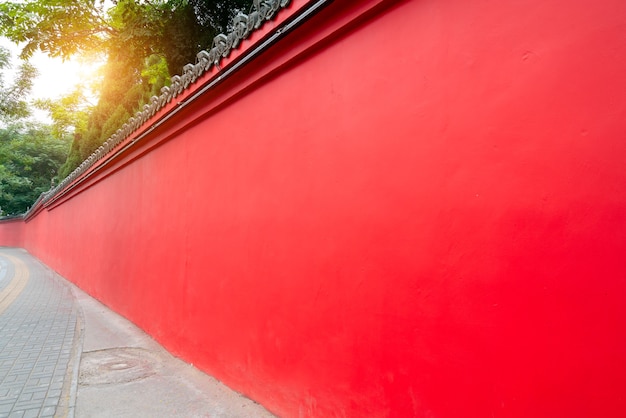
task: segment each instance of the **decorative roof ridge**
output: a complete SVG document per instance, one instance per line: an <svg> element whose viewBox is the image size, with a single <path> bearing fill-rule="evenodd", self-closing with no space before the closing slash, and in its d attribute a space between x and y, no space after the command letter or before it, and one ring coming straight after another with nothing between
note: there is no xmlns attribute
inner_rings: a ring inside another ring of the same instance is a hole
<svg viewBox="0 0 626 418"><path fill-rule="evenodd" d="M143 109L139 111L132 117L74 170L55 187L41 194L40 196L24 215L25 220L38 212L42 205L49 201L60 192L85 173L95 164L106 156L125 140L138 130L154 115L187 89L200 77L214 67L218 67L222 59L228 57L232 51L238 47L241 41L246 39L254 32L262 26L264 22L270 20L282 9L287 7L291 0L253 0L252 12L246 15L240 12L233 20L232 25L233 29L226 34L219 34L214 37L212 48L208 51L202 50L197 54L196 64L189 63L183 67L183 74L171 76L171 85L163 87L159 96L152 96L148 103L144 104Z"/></svg>

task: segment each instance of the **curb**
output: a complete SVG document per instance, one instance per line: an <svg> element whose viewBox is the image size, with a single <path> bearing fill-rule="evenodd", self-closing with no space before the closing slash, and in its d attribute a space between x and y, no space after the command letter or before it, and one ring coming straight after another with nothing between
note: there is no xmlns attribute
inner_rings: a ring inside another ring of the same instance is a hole
<svg viewBox="0 0 626 418"><path fill-rule="evenodd" d="M84 339L84 323L85 325L84 314L82 308L78 302L73 289L71 287L70 289L72 296L76 302L77 315L77 319L75 333L75 340L72 351L73 361L68 371L68 375L71 370L71 376L69 392L67 418L74 418L79 378L80 364L82 356Z"/></svg>
<svg viewBox="0 0 626 418"><path fill-rule="evenodd" d="M74 307L76 311L76 322L72 347L71 356L65 376L60 402L55 413L55 418L74 418L79 378L79 372L83 349L85 324L84 315L82 308L78 302L73 286L68 282L58 273L31 254L27 253L35 260L46 270L49 272L53 280L68 290L73 300Z"/></svg>

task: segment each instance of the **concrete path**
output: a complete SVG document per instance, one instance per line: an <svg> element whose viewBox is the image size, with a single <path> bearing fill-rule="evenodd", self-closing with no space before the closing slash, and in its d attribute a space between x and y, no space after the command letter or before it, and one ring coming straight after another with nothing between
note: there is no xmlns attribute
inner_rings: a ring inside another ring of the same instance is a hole
<svg viewBox="0 0 626 418"><path fill-rule="evenodd" d="M20 249L0 247L0 418L7 417L189 417L260 418L273 416L261 406L226 387L216 380L171 355L141 330L59 276L25 251Z"/></svg>

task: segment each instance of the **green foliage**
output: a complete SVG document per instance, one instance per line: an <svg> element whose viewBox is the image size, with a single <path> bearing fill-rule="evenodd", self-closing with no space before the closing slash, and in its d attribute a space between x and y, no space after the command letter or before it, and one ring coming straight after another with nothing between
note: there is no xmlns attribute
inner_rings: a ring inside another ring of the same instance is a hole
<svg viewBox="0 0 626 418"><path fill-rule="evenodd" d="M57 100L47 99L40 99L35 101L34 104L37 108L48 112L53 122L51 134L59 139L65 138L69 135L76 134L84 134L87 128L87 121L91 109L85 96L82 86L78 86L75 90L68 95Z"/></svg>
<svg viewBox="0 0 626 418"><path fill-rule="evenodd" d="M0 215L14 215L23 213L34 203L41 193L50 189L52 179L67 156L68 141L54 137L48 126L30 124L26 125L17 123L0 130Z"/></svg>
<svg viewBox="0 0 626 418"><path fill-rule="evenodd" d="M172 1L168 3L168 7L164 7L161 12L163 17L161 29L162 33L159 51L165 59L168 67L175 73L180 73L184 65L190 62L195 62L195 56L200 50L210 48L213 38L217 33L217 29L211 26L202 26L199 21L192 4L182 1L176 2Z"/></svg>
<svg viewBox="0 0 626 418"><path fill-rule="evenodd" d="M75 135L74 139L71 144L70 151L66 159L60 167L58 171L57 180L60 181L66 177L82 162L82 158L80 156L80 152L77 148L81 142L81 135Z"/></svg>
<svg viewBox="0 0 626 418"><path fill-rule="evenodd" d="M68 158L61 168L60 176L67 175L127 121L153 95L158 95L162 86L169 84L170 76L181 71L184 64L195 62L197 51L211 48L213 38L217 33L225 32L236 13L250 8L251 0L117 0L107 9L104 0L17 0L0 2L0 34L15 42L23 43L22 57L30 57L36 49L57 57L68 58L76 54L85 55L94 54L107 56L107 60L99 87L99 102L90 109L87 118L76 103L77 96L69 96L56 103L48 102L38 104L49 111L54 121L54 134L58 138L70 132L75 136ZM63 103L67 103L68 112L63 112ZM79 112L75 118L68 114Z"/></svg>
<svg viewBox="0 0 626 418"><path fill-rule="evenodd" d="M117 129L127 121L129 120L131 116L124 106L120 105L114 111L104 124L100 134L100 138L102 142L106 141L111 135L115 133Z"/></svg>
<svg viewBox="0 0 626 418"><path fill-rule="evenodd" d="M167 85L170 85L170 74L168 68L167 62L163 56L155 54L153 54L146 59L145 66L141 73L144 85L150 86L150 90L144 94L144 101L148 101L150 97L161 94L160 93L161 88Z"/></svg>
<svg viewBox="0 0 626 418"><path fill-rule="evenodd" d="M27 62L23 62L18 69L16 78L12 84L7 85L2 71L11 67L10 54L8 50L0 47L0 119L6 121L15 120L20 118L27 117L30 113L29 107L25 97L30 91L32 87L33 81L37 74L36 70L32 65Z"/></svg>
<svg viewBox="0 0 626 418"><path fill-rule="evenodd" d="M246 13L251 8L252 0L214 0L210 1L204 0L192 0L186 1L184 0L180 3L189 3L193 8L199 24L203 27L208 27L213 28L218 33L226 33L233 19L238 12Z"/></svg>
<svg viewBox="0 0 626 418"><path fill-rule="evenodd" d="M67 58L76 53L89 53L103 49L108 37L115 36L115 31L107 21L104 9L104 1L82 0L22 0L24 1L4 2L0 3L0 34L17 43L25 43L22 53L23 58L29 58L36 50L40 50L52 56L58 56Z"/></svg>

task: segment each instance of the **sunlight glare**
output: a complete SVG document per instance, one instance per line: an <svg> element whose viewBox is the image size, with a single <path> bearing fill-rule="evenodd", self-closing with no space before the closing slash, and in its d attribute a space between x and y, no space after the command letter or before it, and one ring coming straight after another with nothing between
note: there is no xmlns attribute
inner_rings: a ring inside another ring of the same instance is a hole
<svg viewBox="0 0 626 418"><path fill-rule="evenodd" d="M95 59L89 61L77 57L69 60L64 61L60 58L52 58L40 52L36 52L29 61L37 68L39 74L34 81L30 96L31 100L42 99L57 100L73 92L80 83L84 86L84 94L93 105L97 100L92 88L99 78L99 71L105 61L104 59L99 60ZM4 38L0 38L0 46L7 48L12 54L11 67L4 70L5 79L8 83L15 77L17 68L20 63L17 57L21 48ZM46 123L50 122L47 112L37 109L33 109L34 119Z"/></svg>
<svg viewBox="0 0 626 418"><path fill-rule="evenodd" d="M88 89L98 78L98 71L104 61L91 61L89 62L75 58L63 61L61 58L51 58L41 53L36 53L31 60L38 70L39 74L34 84L32 92L33 97L55 99L68 95L80 84ZM89 93L86 89L85 93Z"/></svg>
<svg viewBox="0 0 626 418"><path fill-rule="evenodd" d="M72 93L81 84L83 88L83 92L91 104L95 104L97 100L92 88L99 78L99 71L105 61L94 60L87 62L86 60L75 58L63 61L61 58L51 58L37 51L30 61L38 70L39 74L34 82L31 95L32 99L48 99L57 100ZM33 109L33 114L34 118L40 121L48 123L50 120L47 112L39 109Z"/></svg>

